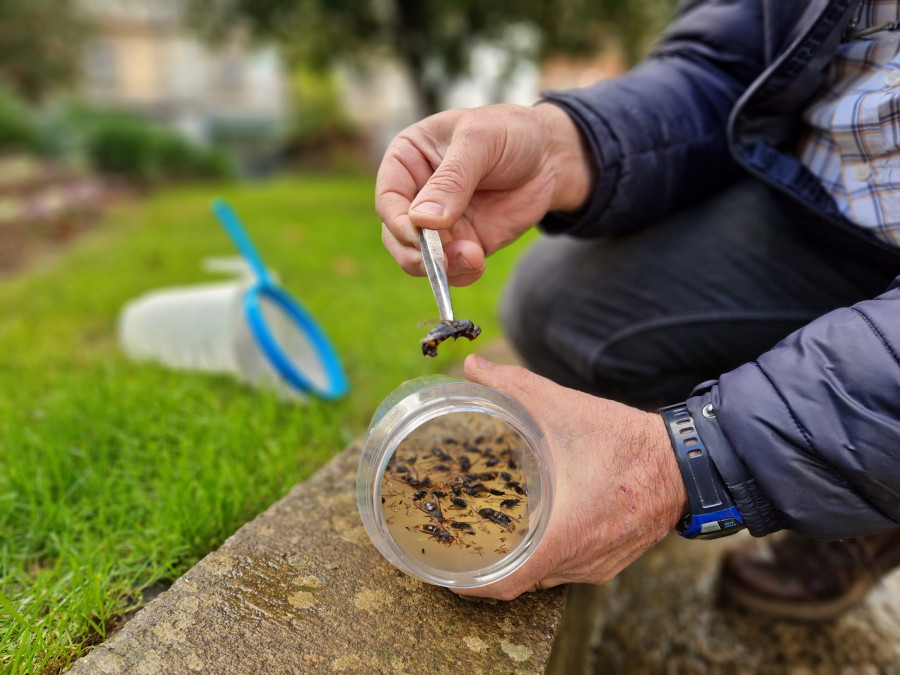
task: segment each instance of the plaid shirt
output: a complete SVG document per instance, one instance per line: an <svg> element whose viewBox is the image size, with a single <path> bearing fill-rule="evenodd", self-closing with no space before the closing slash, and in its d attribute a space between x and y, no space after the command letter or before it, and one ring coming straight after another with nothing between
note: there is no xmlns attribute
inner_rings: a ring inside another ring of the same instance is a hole
<svg viewBox="0 0 900 675"><path fill-rule="evenodd" d="M891 243L900 246L900 31L881 31L868 36L852 38L841 44L829 67L824 91L805 111L802 117L804 127L799 146L800 159L820 180L847 218ZM862 3L855 31L900 20L900 2L896 0L867 0Z"/></svg>

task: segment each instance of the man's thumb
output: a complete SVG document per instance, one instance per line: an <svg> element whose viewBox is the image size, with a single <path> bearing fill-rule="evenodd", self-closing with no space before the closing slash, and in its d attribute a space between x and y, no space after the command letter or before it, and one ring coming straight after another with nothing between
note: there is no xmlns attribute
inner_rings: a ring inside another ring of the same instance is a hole
<svg viewBox="0 0 900 675"><path fill-rule="evenodd" d="M439 230L448 227L459 219L467 207L476 188L483 176L478 166L478 159L470 154L463 154L458 144L452 144L443 160L413 201L409 210L409 217L414 226Z"/></svg>
<svg viewBox="0 0 900 675"><path fill-rule="evenodd" d="M551 382L521 367L496 364L476 354L472 354L467 357L464 364L466 377L471 381L488 386L504 393L516 400L526 408L530 410L533 399L548 395L550 389L558 386Z"/></svg>

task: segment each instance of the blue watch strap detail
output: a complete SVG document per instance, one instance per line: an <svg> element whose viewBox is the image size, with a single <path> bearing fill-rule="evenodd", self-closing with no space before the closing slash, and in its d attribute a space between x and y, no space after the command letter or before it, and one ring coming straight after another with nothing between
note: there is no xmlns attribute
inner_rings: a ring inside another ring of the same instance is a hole
<svg viewBox="0 0 900 675"><path fill-rule="evenodd" d="M732 534L744 528L743 520L695 427L694 421L685 404L681 403L659 409L670 438L686 488L690 509L690 513L683 518L676 528L679 534L687 538L712 539Z"/></svg>

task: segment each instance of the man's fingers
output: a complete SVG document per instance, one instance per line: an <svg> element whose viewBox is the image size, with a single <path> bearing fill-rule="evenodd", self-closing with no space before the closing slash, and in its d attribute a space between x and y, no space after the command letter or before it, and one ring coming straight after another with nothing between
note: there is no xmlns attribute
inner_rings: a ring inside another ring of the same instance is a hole
<svg viewBox="0 0 900 675"><path fill-rule="evenodd" d="M414 199L409 209L409 216L414 226L441 229L449 227L460 218L467 207L479 183L488 171L491 162L489 157L490 149L483 144L479 144L464 133L454 136L440 164Z"/></svg>
<svg viewBox="0 0 900 675"><path fill-rule="evenodd" d="M445 255L447 262L448 281L454 286L462 287L475 282L481 277L484 271L484 253L480 246L474 242L466 240L448 242L445 248ZM397 262L404 271L413 276L422 276L426 274L417 235L415 245L407 245L400 242L386 224L382 222L382 242L387 250Z"/></svg>
<svg viewBox="0 0 900 675"><path fill-rule="evenodd" d="M383 244L387 250L403 270L412 276L426 276L423 259L418 246L409 246L401 244L386 225L382 222L382 240Z"/></svg>
<svg viewBox="0 0 900 675"><path fill-rule="evenodd" d="M387 191L376 195L376 210L382 221L392 233L395 239L404 245L418 247L418 235L416 226L411 223L409 216L410 198L396 192Z"/></svg>
<svg viewBox="0 0 900 675"><path fill-rule="evenodd" d="M472 354L467 357L464 364L466 377L471 381L491 387L505 393L519 402L534 415L541 412L537 409L559 399L553 395L554 391L562 389L559 385L522 367L502 365L491 362L478 355Z"/></svg>
<svg viewBox="0 0 900 675"><path fill-rule="evenodd" d="M485 269L485 255L481 245L468 239L451 240L444 244L444 252L447 264L447 273L449 282L455 286L464 286L472 283L481 277Z"/></svg>
<svg viewBox="0 0 900 675"><path fill-rule="evenodd" d="M454 591L460 594L481 597L489 597L501 600L511 600L524 593L537 590L535 585L540 582L542 590L570 581L554 574L552 569L556 560L554 553L558 553L555 548L563 549L564 543L558 542L554 543L545 538L531 557L518 569L509 576L495 583L480 587L468 589L461 589ZM547 537L552 539L552 534L548 533Z"/></svg>

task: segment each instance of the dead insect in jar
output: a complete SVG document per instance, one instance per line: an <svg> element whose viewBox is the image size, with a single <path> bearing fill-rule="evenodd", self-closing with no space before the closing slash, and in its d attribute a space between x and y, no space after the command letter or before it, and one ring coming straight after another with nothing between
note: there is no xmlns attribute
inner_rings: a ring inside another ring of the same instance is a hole
<svg viewBox="0 0 900 675"><path fill-rule="evenodd" d="M514 531L514 525L510 517L491 508L483 508L478 511L478 515L510 531Z"/></svg>
<svg viewBox="0 0 900 675"><path fill-rule="evenodd" d="M434 456L443 461L452 461L452 457L439 448L435 447L430 451Z"/></svg>
<svg viewBox="0 0 900 675"><path fill-rule="evenodd" d="M468 482L477 481L485 481L496 480L498 473L485 472L483 473L467 474L463 479Z"/></svg>
<svg viewBox="0 0 900 675"><path fill-rule="evenodd" d="M516 498L517 499L511 499L505 500L500 503L500 508L507 510L514 508L522 501Z"/></svg>
<svg viewBox="0 0 900 675"><path fill-rule="evenodd" d="M421 339L423 356L436 357L438 353L437 348L441 343L450 338L457 339L464 336L471 341L477 338L481 332L481 328L469 320L465 319L457 320L442 320Z"/></svg>
<svg viewBox="0 0 900 675"><path fill-rule="evenodd" d="M442 511L437 501L432 501L428 500L418 507L439 523L442 523L444 519L442 513Z"/></svg>
<svg viewBox="0 0 900 675"><path fill-rule="evenodd" d="M495 489L488 489L488 492L493 495L498 496L505 496L506 493L502 491Z"/></svg>
<svg viewBox="0 0 900 675"><path fill-rule="evenodd" d="M468 505L466 501L460 498L455 497L451 499L451 503L455 506L461 509L464 509L468 507Z"/></svg>
<svg viewBox="0 0 900 675"><path fill-rule="evenodd" d="M425 497L427 495L427 491L425 490L419 490L412 495L412 500L414 501L418 501Z"/></svg>
<svg viewBox="0 0 900 675"><path fill-rule="evenodd" d="M499 463L500 459L495 457L486 461L486 466L488 467L492 467Z"/></svg>
<svg viewBox="0 0 900 675"><path fill-rule="evenodd" d="M440 499L445 497L448 495L444 492L439 490L436 490L431 492L432 496L436 497L434 498Z"/></svg>
<svg viewBox="0 0 900 675"><path fill-rule="evenodd" d="M527 495L527 493L518 481L508 481L505 483L505 487L514 491L520 495Z"/></svg>
<svg viewBox="0 0 900 675"><path fill-rule="evenodd" d="M510 482L508 481L512 481L512 475L509 473L504 471L500 473L500 477L505 481Z"/></svg>
<svg viewBox="0 0 900 675"><path fill-rule="evenodd" d="M433 537L447 544L452 544L456 539L448 532L442 528L430 523L422 525L418 525L413 529Z"/></svg>
<svg viewBox="0 0 900 675"><path fill-rule="evenodd" d="M473 531L473 529L469 523L463 522L455 522L450 525L451 528L460 530L469 531Z"/></svg>

